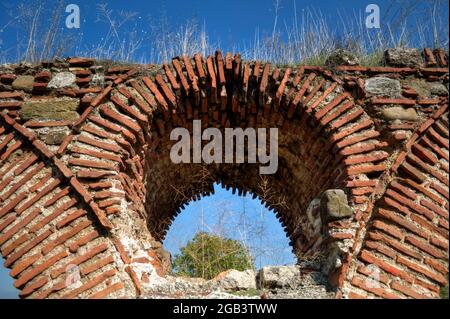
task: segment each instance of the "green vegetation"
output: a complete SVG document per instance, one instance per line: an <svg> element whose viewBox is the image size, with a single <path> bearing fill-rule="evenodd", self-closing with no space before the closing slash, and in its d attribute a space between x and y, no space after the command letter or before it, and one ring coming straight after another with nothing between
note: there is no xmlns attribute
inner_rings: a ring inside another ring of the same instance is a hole
<svg viewBox="0 0 450 319"><path fill-rule="evenodd" d="M242 271L247 269L254 268L253 259L243 244L236 240L224 238L203 232L198 232L193 239L188 242L186 246L181 248L181 253L175 256L173 263L173 273L176 275L192 277L200 277L206 279L212 279L220 273L229 269L234 269Z"/></svg>

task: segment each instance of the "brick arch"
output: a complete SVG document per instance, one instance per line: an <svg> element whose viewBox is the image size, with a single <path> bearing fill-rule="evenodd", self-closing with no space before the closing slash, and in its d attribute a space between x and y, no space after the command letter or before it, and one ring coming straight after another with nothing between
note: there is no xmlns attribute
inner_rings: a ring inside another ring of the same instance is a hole
<svg viewBox="0 0 450 319"><path fill-rule="evenodd" d="M253 192L259 196L256 170L248 164L212 167L192 164L175 165L168 160L169 132L174 127L190 127L193 119L202 119L204 125L219 127L280 127L280 167L270 182L276 189L276 194L288 196L288 209L277 207L277 213L293 243L306 254L311 247L339 247L342 265L329 271L330 279L338 288L338 297L436 297L436 290L444 283L442 273L447 274L448 264L441 262L448 253L448 215L442 210L448 207L448 98L426 99L405 88L402 99L364 98L364 78L372 74L414 75L419 78L449 79L446 68L388 68L340 67L330 70L319 67L280 68L258 62L249 62L217 52L214 57L174 58L170 65L108 68L105 76L106 86L102 89L93 85L90 77L93 60L76 58L67 60L66 68L76 74L78 89L48 89L47 84L52 74L35 71L32 91L0 92L2 111L0 119L1 150L0 178L0 247L22 297L39 298L83 297L134 297L141 294L154 277L164 273L158 242L177 210L186 202L210 191L211 181L220 181L234 189ZM331 187L343 189L354 213L350 218L321 225L323 245L315 245L316 237L301 236L296 232L298 220L309 209L318 210L309 204ZM35 95L80 98L79 116L73 121L24 121L21 104L32 102ZM391 103L417 106L422 117L415 123L396 123L387 126L373 110L377 106ZM56 146L42 139L41 135L60 126L66 127L70 133ZM364 277L370 275L367 265L375 265L381 269L382 287L369 287ZM80 284L71 286L67 278L74 275L69 265L80 265ZM205 173L211 180L205 185L194 180L199 173ZM183 193L181 200L173 196L173 182ZM4 74L1 79L8 84L15 74ZM154 229L161 221L164 227L160 234ZM447 63L444 56L437 54L439 64ZM418 230L427 237L416 238ZM273 206L277 202L270 198L266 201ZM400 280L393 280L401 273Z"/></svg>

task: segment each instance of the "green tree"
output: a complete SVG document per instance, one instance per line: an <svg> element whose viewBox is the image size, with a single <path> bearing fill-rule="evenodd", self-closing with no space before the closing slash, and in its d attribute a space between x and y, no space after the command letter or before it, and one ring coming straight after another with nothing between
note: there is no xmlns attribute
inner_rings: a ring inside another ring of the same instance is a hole
<svg viewBox="0 0 450 319"><path fill-rule="evenodd" d="M175 275L194 277L200 277L206 279L211 279L225 270L234 269L242 271L247 269L254 268L254 263L253 259L243 244L236 240L225 238L215 235L203 232L199 232L189 241L186 246L181 248L180 254L176 255L173 261L173 271Z"/></svg>

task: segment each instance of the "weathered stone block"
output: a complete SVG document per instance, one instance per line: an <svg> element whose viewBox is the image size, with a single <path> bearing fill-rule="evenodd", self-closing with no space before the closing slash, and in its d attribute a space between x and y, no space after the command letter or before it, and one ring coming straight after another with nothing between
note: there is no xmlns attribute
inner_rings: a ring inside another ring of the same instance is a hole
<svg viewBox="0 0 450 319"><path fill-rule="evenodd" d="M300 266L269 266L267 267L263 267L259 272L259 278L260 288L267 288L271 289L276 288L295 287L298 283L300 279Z"/></svg>
<svg viewBox="0 0 450 319"><path fill-rule="evenodd" d="M228 291L235 291L252 289L256 289L256 275L254 271L250 270L240 271L232 269L223 272L216 276L213 281L217 282L220 287L221 288Z"/></svg>
<svg viewBox="0 0 450 319"><path fill-rule="evenodd" d="M54 75L54 76L48 84L47 88L52 89L56 89L70 87L74 86L76 81L76 75L70 72L61 72Z"/></svg>
<svg viewBox="0 0 450 319"><path fill-rule="evenodd" d="M79 115L76 111L79 105L79 99L69 98L66 97L62 98L54 98L39 100L29 100L24 102L21 112L21 117L25 120L35 119L50 120L66 120L73 121L79 118Z"/></svg>
<svg viewBox="0 0 450 319"><path fill-rule="evenodd" d="M348 204L347 197L344 191L340 189L331 189L326 191L322 194L321 201L321 212L322 220L326 221L350 217L353 213L351 208Z"/></svg>
<svg viewBox="0 0 450 319"><path fill-rule="evenodd" d="M60 145L64 139L67 135L67 132L64 130L50 130L45 136L44 142L47 144L52 145Z"/></svg>
<svg viewBox="0 0 450 319"><path fill-rule="evenodd" d="M402 67L422 67L424 63L423 59L419 50L412 48L396 48L392 49L385 50L385 59L387 64L391 66Z"/></svg>
<svg viewBox="0 0 450 319"><path fill-rule="evenodd" d="M32 92L34 83L34 77L29 75L20 75L22 76L17 76L17 78L13 81L12 85L13 89L18 90L22 90L29 93Z"/></svg>
<svg viewBox="0 0 450 319"><path fill-rule="evenodd" d="M402 94L402 90L400 81L393 79L385 77L374 77L366 80L365 83L365 88L366 94L373 95L389 97L394 98L399 98Z"/></svg>
<svg viewBox="0 0 450 319"><path fill-rule="evenodd" d="M346 65L359 65L360 63L359 59L353 54L351 52L341 49L339 49L330 54L330 55L327 59L325 63L325 64L329 66Z"/></svg>
<svg viewBox="0 0 450 319"><path fill-rule="evenodd" d="M395 120L404 120L415 121L419 118L418 117L416 110L412 108L405 109L399 106L395 107L393 107L387 108L382 110L382 114L383 118L390 121Z"/></svg>

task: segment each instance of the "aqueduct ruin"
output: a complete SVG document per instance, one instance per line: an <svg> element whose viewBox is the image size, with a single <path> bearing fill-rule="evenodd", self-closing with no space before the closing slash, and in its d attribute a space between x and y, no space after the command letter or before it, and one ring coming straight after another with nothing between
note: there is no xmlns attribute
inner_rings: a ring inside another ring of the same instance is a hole
<svg viewBox="0 0 450 319"><path fill-rule="evenodd" d="M388 66L366 67L356 65L279 67L268 63L242 61L239 55L179 57L164 65L109 66L89 58L73 58L44 62L38 65L13 65L0 67L0 249L21 298L134 298L140 296L157 276L164 276L166 268L161 243L172 221L186 203L211 193L215 181L239 193L251 193L275 211L297 255L302 256L322 252L325 256L324 269L339 298L438 298L440 288L447 284L448 267L449 143L448 118L448 56L441 50L425 49L417 63L409 65L407 59L392 60ZM256 164L173 164L169 158L171 129L175 127L191 128L194 119L200 119L205 127L279 128L279 168L275 174L261 177ZM68 285L71 265L79 266L80 285ZM379 286L367 284L373 264L379 269Z"/></svg>

